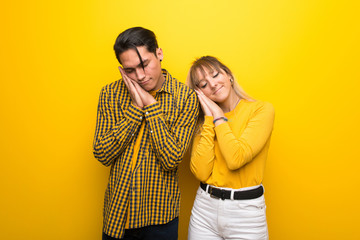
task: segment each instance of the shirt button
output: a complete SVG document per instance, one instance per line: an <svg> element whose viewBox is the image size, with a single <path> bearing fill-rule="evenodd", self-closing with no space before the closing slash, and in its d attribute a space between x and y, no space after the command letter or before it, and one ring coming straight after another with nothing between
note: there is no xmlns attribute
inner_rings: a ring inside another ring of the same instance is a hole
<svg viewBox="0 0 360 240"><path fill-rule="evenodd" d="M131 135L134 136L134 134Z"/></svg>
<svg viewBox="0 0 360 240"><path fill-rule="evenodd" d="M141 121L143 117L141 115L140 117Z"/></svg>
<svg viewBox="0 0 360 240"><path fill-rule="evenodd" d="M152 129L150 132L151 133L153 133Z"/></svg>
<svg viewBox="0 0 360 240"><path fill-rule="evenodd" d="M148 112L144 113L147 115L150 113Z"/></svg>

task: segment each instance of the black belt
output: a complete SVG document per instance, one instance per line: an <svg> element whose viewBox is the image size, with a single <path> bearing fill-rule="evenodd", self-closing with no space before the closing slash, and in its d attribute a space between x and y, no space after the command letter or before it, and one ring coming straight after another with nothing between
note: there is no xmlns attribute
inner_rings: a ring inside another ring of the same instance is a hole
<svg viewBox="0 0 360 240"><path fill-rule="evenodd" d="M261 184L260 186L254 189L247 190L241 191L234 191L234 194L233 199L236 200L243 200L254 199L262 196L264 192L263 186ZM231 199L231 190L227 190L214 187L213 187L209 185L208 191L207 192L212 196L222 199L222 200L227 199ZM206 193L207 184L200 182L200 186Z"/></svg>

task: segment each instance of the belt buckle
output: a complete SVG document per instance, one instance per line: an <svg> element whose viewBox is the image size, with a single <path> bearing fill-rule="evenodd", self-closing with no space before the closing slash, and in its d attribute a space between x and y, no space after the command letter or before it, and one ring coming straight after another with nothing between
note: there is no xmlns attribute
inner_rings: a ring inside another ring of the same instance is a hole
<svg viewBox="0 0 360 240"><path fill-rule="evenodd" d="M209 191L208 189L210 196L210 197L218 199L218 197L214 195L213 190L215 188L213 188L209 186Z"/></svg>
<svg viewBox="0 0 360 240"><path fill-rule="evenodd" d="M218 199L219 199L219 198L223 200L227 199L225 197L226 190L222 189L218 189L210 187L209 188L209 193L211 197ZM220 196L216 196L213 192L213 190L215 190L219 191L220 195L219 193Z"/></svg>

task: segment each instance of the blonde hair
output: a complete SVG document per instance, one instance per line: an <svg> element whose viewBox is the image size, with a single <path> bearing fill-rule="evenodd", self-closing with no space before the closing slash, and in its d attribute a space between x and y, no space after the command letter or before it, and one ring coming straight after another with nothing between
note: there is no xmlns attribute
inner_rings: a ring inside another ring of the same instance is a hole
<svg viewBox="0 0 360 240"><path fill-rule="evenodd" d="M218 71L222 70L230 76L233 81L232 84L235 92L240 98L245 99L250 101L254 101L254 99L249 96L242 88L235 79L230 69L222 63L216 58L211 56L203 56L203 57L196 59L193 63L189 71L187 79L187 84L190 88L194 89L196 88L198 83L199 83L199 79L197 73L198 69L204 76L205 74L205 69L210 73L214 72L214 70Z"/></svg>
<svg viewBox="0 0 360 240"><path fill-rule="evenodd" d="M246 93L238 83L232 73L231 70L216 58L211 56L204 56L195 60L192 65L189 71L186 82L188 86L192 89L196 89L198 84L200 80L198 74L199 70L202 75L206 75L205 69L210 73L212 73L215 71L219 72L222 70L229 75L232 80L232 86L236 95L240 97L240 99L245 99L249 101L256 101ZM197 131L203 120L203 114L201 110L200 112L199 119L197 125Z"/></svg>

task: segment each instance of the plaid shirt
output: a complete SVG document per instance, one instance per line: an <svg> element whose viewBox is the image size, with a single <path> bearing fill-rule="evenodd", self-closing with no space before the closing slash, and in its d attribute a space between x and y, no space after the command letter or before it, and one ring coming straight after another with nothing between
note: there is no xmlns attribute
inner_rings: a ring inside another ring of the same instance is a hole
<svg viewBox="0 0 360 240"><path fill-rule="evenodd" d="M156 94L155 98L157 102L141 109L133 105L128 91L123 81L119 80L103 87L100 95L94 144L94 155L104 166L111 166L109 181L105 194L104 213L104 231L107 235L118 238L123 237L127 211L129 206L129 228L136 228L167 223L179 215L180 192L178 185L178 166L191 140L198 114L198 102L196 94L182 83L172 77L164 68L162 71L165 77L165 81L162 87ZM134 153L133 148L143 120L145 123L144 134L140 144L140 149L134 170L132 173L132 157Z"/></svg>

